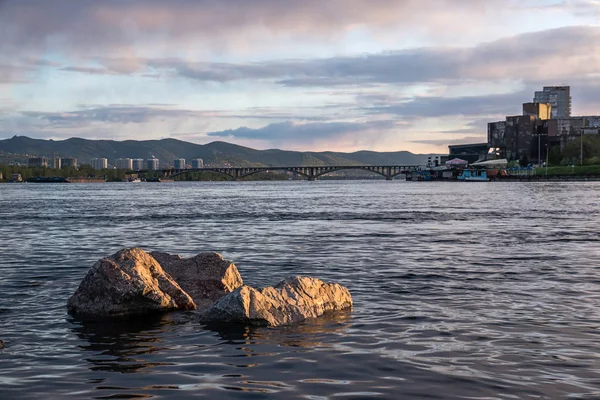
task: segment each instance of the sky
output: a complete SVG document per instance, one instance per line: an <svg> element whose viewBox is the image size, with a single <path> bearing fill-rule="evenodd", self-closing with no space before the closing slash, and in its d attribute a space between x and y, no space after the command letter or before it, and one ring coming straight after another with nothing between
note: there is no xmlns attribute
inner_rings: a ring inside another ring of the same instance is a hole
<svg viewBox="0 0 600 400"><path fill-rule="evenodd" d="M521 104L533 100L533 92L549 85L571 85L574 115L600 115L600 0L119 0L0 0L0 140L16 135L58 140L73 137L119 140L141 140L173 138L202 144L220 140L260 149L277 148L294 150L447 152L447 145L487 141L487 123L521 113Z"/></svg>

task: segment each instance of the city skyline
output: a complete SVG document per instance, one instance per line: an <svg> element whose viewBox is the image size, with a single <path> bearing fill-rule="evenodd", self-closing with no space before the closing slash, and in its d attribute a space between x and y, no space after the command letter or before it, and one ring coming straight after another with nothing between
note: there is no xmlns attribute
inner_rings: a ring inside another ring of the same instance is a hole
<svg viewBox="0 0 600 400"><path fill-rule="evenodd" d="M79 137L90 139L139 140L174 138L202 144L220 140L260 149L273 148L322 151L406 150L418 153L445 152L447 145L487 141L487 123L520 113L520 104L543 86L571 85L574 115L600 115L600 79L596 73L600 51L600 2L596 0L547 1L469 1L335 0L327 2L252 1L127 1L9 1L0 2L0 23L3 39L0 49L0 139L20 135L48 139Z"/></svg>

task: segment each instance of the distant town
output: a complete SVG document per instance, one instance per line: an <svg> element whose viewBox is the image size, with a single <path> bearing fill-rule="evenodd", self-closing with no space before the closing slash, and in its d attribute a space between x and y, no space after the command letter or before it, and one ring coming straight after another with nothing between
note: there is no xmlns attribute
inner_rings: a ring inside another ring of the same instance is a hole
<svg viewBox="0 0 600 400"><path fill-rule="evenodd" d="M144 159L121 158L114 160L114 164L109 164L108 158L94 158L90 160L89 164L92 169L97 170L115 169L135 172L144 170L151 171L156 171L160 169L160 159L153 157L152 158ZM60 169L69 168L77 168L81 166L78 162L77 158L66 158L56 157L52 158L50 163L47 157L41 156L37 157L30 157L28 161L28 166L31 167ZM205 167L203 159L199 158L191 160L191 164L187 164L185 158L173 159L172 168L176 170L193 169L198 169ZM231 167L227 163L218 167Z"/></svg>
<svg viewBox="0 0 600 400"><path fill-rule="evenodd" d="M123 181L140 177L151 179L178 177L177 179L214 179L225 176L235 180L256 174L262 174L262 178L274 177L268 173L278 170L281 179L305 177L312 180L325 175L341 177L348 176L347 170L354 169L350 176L362 176L359 170L368 170L389 179L395 178L398 171L404 171L407 179L424 180L468 178L474 180L487 180L502 177L539 175L539 169L544 168L543 175L592 175L600 177L600 116L572 116L571 90L569 86L547 86L533 94L533 101L522 104L521 115L506 116L505 120L488 123L487 142L455 145L450 145L448 155L429 157L429 162L415 163L398 162L403 155L396 153L379 154L398 154L381 162L360 161L354 162L338 157L326 161L315 159L313 152L296 164L290 164L289 153L279 158L278 164L267 163L259 156L260 161L253 166L233 152L229 160L237 160L235 165L226 161L206 164L202 158L162 160L152 155L147 158L119 158L97 157L81 164L75 157L46 156L42 155L28 156L27 165L11 164L9 169L0 167L0 180L16 181L24 180L21 174L27 174L26 179L35 181L35 177L43 177L42 181L70 177L72 182L76 176L91 179ZM230 148L253 152L254 159L259 151L226 144ZM464 171L469 168L488 169L485 173L481 171ZM373 166L369 170L362 166ZM127 151L140 151L132 148ZM27 167L25 171L18 167Z"/></svg>

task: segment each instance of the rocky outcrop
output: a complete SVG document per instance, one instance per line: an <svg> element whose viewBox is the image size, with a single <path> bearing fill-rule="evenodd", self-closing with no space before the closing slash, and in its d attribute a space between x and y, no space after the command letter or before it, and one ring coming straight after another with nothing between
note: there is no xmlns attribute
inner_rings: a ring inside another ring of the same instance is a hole
<svg viewBox="0 0 600 400"><path fill-rule="evenodd" d="M177 255L159 252L151 252L150 254L156 259L161 266L193 299L199 310L203 310L211 306L219 299L235 290L243 284L242 279L235 265L231 262L223 259L221 255L217 253L202 253L192 258L184 259Z"/></svg>
<svg viewBox="0 0 600 400"><path fill-rule="evenodd" d="M197 308L190 296L165 272L154 258L139 248L122 250L111 256L96 262L84 278L74 295L67 302L68 312L74 315L91 316L121 316L153 313L174 310L187 310Z"/></svg>
<svg viewBox="0 0 600 400"><path fill-rule="evenodd" d="M338 284L327 284L318 279L306 277L295 277L284 280L274 287L267 287L260 289L255 289L249 286L244 286L223 297L201 314L201 321L207 323L239 323L262 326L277 326L290 324L302 321L306 319L318 317L327 312L348 309L352 307L352 299L348 289Z"/></svg>

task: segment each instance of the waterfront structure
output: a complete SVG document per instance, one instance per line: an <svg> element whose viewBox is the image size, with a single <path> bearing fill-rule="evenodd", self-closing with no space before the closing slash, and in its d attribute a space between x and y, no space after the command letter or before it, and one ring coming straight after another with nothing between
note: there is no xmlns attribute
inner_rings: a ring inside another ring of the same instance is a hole
<svg viewBox="0 0 600 400"><path fill-rule="evenodd" d="M90 164L92 168L98 170L107 169L108 167L108 159L106 158L95 158L90 160Z"/></svg>
<svg viewBox="0 0 600 400"><path fill-rule="evenodd" d="M23 181L22 177L20 173L12 173L10 179L11 182L21 182Z"/></svg>
<svg viewBox="0 0 600 400"><path fill-rule="evenodd" d="M147 160L147 169L150 170L158 170L159 168L159 159L155 158L152 158Z"/></svg>
<svg viewBox="0 0 600 400"><path fill-rule="evenodd" d="M534 103L544 103L552 105L552 118L566 118L571 116L571 103L570 86L547 86L541 91L536 91L534 97Z"/></svg>
<svg viewBox="0 0 600 400"><path fill-rule="evenodd" d="M78 162L77 158L64 158L61 160L62 162L61 168L77 168L78 166Z"/></svg>
<svg viewBox="0 0 600 400"><path fill-rule="evenodd" d="M28 163L29 167L41 167L45 168L48 167L48 162L46 157L40 156L42 157L31 157L28 159Z"/></svg>
<svg viewBox="0 0 600 400"><path fill-rule="evenodd" d="M133 160L130 158L120 158L115 161L115 165L116 169L122 170L126 170L128 171L133 170ZM142 166L143 168L143 164L142 162Z"/></svg>
<svg viewBox="0 0 600 400"><path fill-rule="evenodd" d="M53 158L53 168L56 169L61 169L62 163L61 157L55 156Z"/></svg>
<svg viewBox="0 0 600 400"><path fill-rule="evenodd" d="M132 170L137 171L144 170L146 166L145 164L145 160L140 158L141 159L133 159L132 162Z"/></svg>
<svg viewBox="0 0 600 400"><path fill-rule="evenodd" d="M192 165L192 168L195 169L203 168L204 167L204 163L203 159L199 158L198 159L194 159L191 161Z"/></svg>
<svg viewBox="0 0 600 400"><path fill-rule="evenodd" d="M485 157L488 152L488 143L478 143L476 144L453 145L449 146L449 159L458 158L468 161L469 163L473 163ZM445 162L447 160L441 160Z"/></svg>
<svg viewBox="0 0 600 400"><path fill-rule="evenodd" d="M182 158L178 159L175 159L173 163L174 169L179 170L186 169L186 160Z"/></svg>

